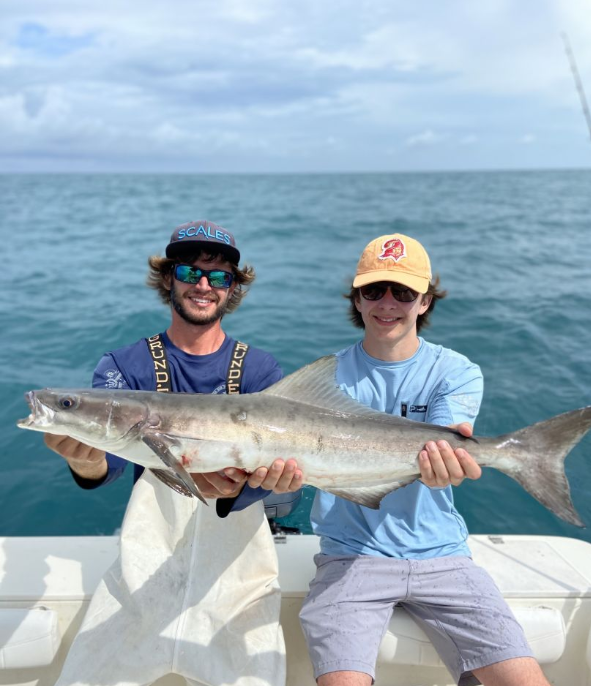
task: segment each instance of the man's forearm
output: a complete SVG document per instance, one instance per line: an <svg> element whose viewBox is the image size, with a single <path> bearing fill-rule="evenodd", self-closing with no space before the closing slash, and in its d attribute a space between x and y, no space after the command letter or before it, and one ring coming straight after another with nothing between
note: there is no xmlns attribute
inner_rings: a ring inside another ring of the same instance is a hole
<svg viewBox="0 0 591 686"><path fill-rule="evenodd" d="M102 460L95 460L91 461L75 458L65 458L70 468L75 474L84 479L91 480L103 480L107 474L108 470L108 464L105 456Z"/></svg>

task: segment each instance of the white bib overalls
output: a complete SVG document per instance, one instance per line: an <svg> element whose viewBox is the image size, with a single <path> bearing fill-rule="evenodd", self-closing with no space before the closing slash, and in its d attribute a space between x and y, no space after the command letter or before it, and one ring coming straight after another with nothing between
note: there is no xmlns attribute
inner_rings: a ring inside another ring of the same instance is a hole
<svg viewBox="0 0 591 686"><path fill-rule="evenodd" d="M72 645L57 686L142 686L169 674L180 674L190 685L219 686L285 686L285 649L279 620L280 593L277 581L277 555L261 501L222 520L217 516L214 501L207 507L196 499L177 494L146 470L134 487L122 525L119 556L101 581L92 599L80 630Z"/></svg>

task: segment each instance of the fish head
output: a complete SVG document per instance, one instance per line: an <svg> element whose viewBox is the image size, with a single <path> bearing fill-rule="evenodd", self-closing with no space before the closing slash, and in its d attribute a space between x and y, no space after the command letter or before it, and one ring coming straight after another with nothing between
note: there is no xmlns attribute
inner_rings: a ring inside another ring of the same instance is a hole
<svg viewBox="0 0 591 686"><path fill-rule="evenodd" d="M25 396L31 411L28 417L17 422L17 427L48 433L70 436L90 445L107 449L116 445L125 439L149 417L149 409L144 402L124 392L99 389L78 389L45 389L29 391Z"/></svg>

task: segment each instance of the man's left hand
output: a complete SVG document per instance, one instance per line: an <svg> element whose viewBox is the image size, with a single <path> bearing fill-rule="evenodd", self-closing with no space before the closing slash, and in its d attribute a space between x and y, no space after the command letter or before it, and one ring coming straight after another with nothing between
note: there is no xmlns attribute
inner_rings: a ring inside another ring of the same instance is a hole
<svg viewBox="0 0 591 686"><path fill-rule="evenodd" d="M255 470L248 479L248 485L253 488L261 487L267 490L271 490L275 493L285 493L297 491L304 484L302 483L303 477L302 472L299 468L295 459L291 458L285 461L281 459L276 459L269 469L262 467Z"/></svg>
<svg viewBox="0 0 591 686"><path fill-rule="evenodd" d="M452 449L448 442L444 440L429 441L419 455L419 463L421 475L420 480L430 488L442 488L451 485L458 486L465 478L474 479L480 478L482 471L480 467L465 448ZM472 437L472 425L467 422L449 426L466 437Z"/></svg>
<svg viewBox="0 0 591 686"><path fill-rule="evenodd" d="M242 470L232 469L220 472L202 473L192 473L191 475L199 490L206 499L225 498L236 497L240 492L246 480L247 476Z"/></svg>

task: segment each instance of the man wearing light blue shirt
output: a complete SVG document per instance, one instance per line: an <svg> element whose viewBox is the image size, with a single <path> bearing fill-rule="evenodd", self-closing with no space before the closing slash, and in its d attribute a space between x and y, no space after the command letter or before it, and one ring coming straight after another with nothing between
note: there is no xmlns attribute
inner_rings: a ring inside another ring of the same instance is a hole
<svg viewBox="0 0 591 686"><path fill-rule="evenodd" d="M549 686L520 628L490 576L471 561L465 522L454 506L451 486L481 475L480 468L464 449L453 451L446 441L428 442L419 456L421 479L386 496L376 511L318 490L311 514L313 530L320 536L321 552L316 558L317 573L301 612L301 620L319 686L369 686L373 681L378 648L395 606L401 603L427 633L457 683L463 686ZM429 258L423 246L412 238L398 234L374 239L362 254L349 296L351 320L365 332L362 341L338 353L337 382L351 397L374 409L432 424L453 426L465 436L470 436L482 397L482 377L479 367L460 354L428 342L418 336L437 301L446 295L432 278Z"/></svg>

